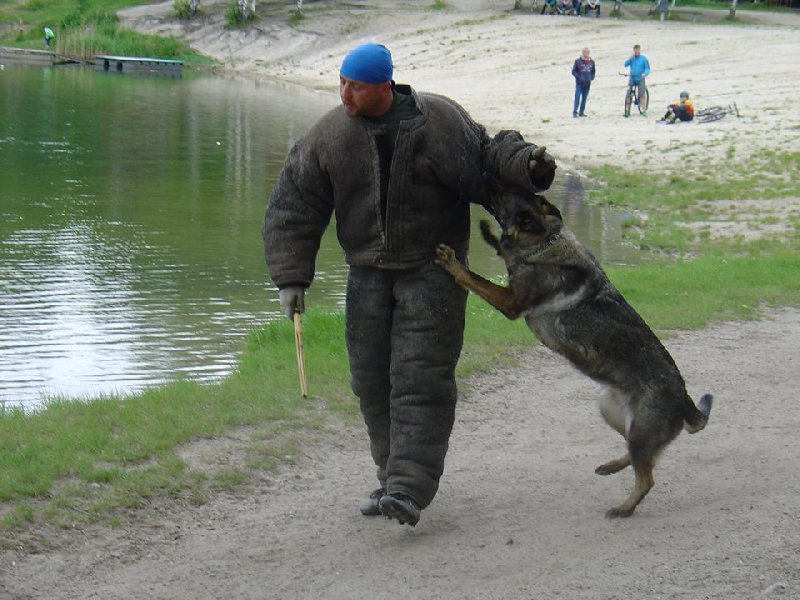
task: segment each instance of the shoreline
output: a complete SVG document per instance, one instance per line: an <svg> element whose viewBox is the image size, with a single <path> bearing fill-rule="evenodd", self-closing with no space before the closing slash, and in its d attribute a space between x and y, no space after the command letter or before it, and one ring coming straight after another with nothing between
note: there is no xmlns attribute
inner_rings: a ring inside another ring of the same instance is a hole
<svg viewBox="0 0 800 600"><path fill-rule="evenodd" d="M696 436L681 435L665 452L656 471L657 485L631 519L605 520L603 511L622 497L632 480L630 468L611 478L592 475L596 465L623 451L620 438L604 425L592 403L599 387L554 353L536 343L511 367L486 358L486 372L470 378L460 393L454 430L439 493L415 529L360 515L357 501L376 484L366 433L324 396L312 396L304 406L308 419L282 419L228 428L219 435L197 435L179 447L129 461L97 460L93 469L133 482L164 462L171 470L183 466L192 486L183 489L157 479L152 495L123 485L125 503L104 516L93 505L115 499L113 482L66 476L51 493L23 500L3 515L20 522L0 551L0 596L14 599L73 600L77 598L279 600L395 600L398 594L444 600L530 598L622 598L743 600L774 595L796 596L800 590L800 521L795 511L799 487L795 471L800 452L794 391L800 383L797 348L800 343L800 309L764 307L756 320L713 322L699 331L676 331L664 342L680 368L692 396L711 391L716 397L710 425ZM770 118L791 113L790 107L767 105L764 120L721 121L710 130L694 124L658 129L651 119L625 121L612 115L622 102L616 80L599 85L589 121L571 119L571 85L563 83L563 56L549 64L504 71L471 49L463 65L442 62L449 46L425 45L409 23L383 41L397 53L399 80L453 96L490 130L507 126L551 97L532 84L517 106L505 100L519 93L519 73L558 77L558 109L528 126L532 141L546 144L565 169L572 147L596 154L573 156L585 168L604 163L630 168L627 147L648 168L671 169L672 161L646 162L641 150L654 153L664 145L685 158L694 142L709 151L696 159L711 166L735 144L734 159L746 167L746 152L762 152L778 135L787 134L781 147L798 150L796 120L783 131L761 131ZM255 68L231 72L263 78L287 68L297 81L280 81L335 92L331 79L342 52L360 40L340 34L338 39ZM464 39L463 47L499 48L494 21L456 25L451 15L440 40ZM262 373L265 388L283 375L295 385L294 371L283 368ZM572 29L565 16L532 21L564 32ZM222 54L234 57L247 45L241 40ZM197 406L204 411L221 400L214 395ZM77 520L62 515L60 508L81 512ZM759 216L767 202L753 193ZM619 30L612 24L596 24L598 37L605 29ZM786 71L786 79L793 85L799 75ZM782 220L796 230L797 216ZM220 43L233 45L234 31ZM293 366L292 352L279 353ZM780 57L780 68L787 68L788 55ZM675 136L662 140L653 131ZM797 199L786 198L786 211Z"/></svg>

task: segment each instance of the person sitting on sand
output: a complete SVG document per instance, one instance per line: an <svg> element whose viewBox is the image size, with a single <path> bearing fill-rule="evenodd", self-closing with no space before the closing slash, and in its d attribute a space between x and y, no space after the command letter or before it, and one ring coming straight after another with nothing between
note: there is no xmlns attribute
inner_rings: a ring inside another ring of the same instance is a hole
<svg viewBox="0 0 800 600"><path fill-rule="evenodd" d="M689 93L683 90L680 94L680 99L670 104L664 116L661 120L667 124L674 124L677 119L684 121L689 121L693 120L695 111L692 101L689 98Z"/></svg>

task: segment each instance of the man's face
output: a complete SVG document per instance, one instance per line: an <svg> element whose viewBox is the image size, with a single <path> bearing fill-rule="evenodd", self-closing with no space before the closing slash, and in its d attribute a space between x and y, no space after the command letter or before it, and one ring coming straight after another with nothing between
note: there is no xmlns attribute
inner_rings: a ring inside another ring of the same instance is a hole
<svg viewBox="0 0 800 600"><path fill-rule="evenodd" d="M633 52L634 56L639 56L640 54L640 47L637 46L633 48Z"/></svg>
<svg viewBox="0 0 800 600"><path fill-rule="evenodd" d="M590 57L590 53L589 49L585 48L582 51L582 57L584 60L588 60Z"/></svg>
<svg viewBox="0 0 800 600"><path fill-rule="evenodd" d="M385 113L391 105L391 82L384 82L375 84L362 82L340 76L340 98L344 106L346 114L351 117L361 116L370 117L378 117Z"/></svg>

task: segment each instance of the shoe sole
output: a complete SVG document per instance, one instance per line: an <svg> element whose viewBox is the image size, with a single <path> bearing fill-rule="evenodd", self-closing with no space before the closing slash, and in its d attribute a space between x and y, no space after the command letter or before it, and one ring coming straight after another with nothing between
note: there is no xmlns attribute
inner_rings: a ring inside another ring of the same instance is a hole
<svg viewBox="0 0 800 600"><path fill-rule="evenodd" d="M388 519L395 519L402 525L407 524L413 527L419 522L419 514L415 515L410 515L403 505L393 499L389 499L381 504L381 511Z"/></svg>

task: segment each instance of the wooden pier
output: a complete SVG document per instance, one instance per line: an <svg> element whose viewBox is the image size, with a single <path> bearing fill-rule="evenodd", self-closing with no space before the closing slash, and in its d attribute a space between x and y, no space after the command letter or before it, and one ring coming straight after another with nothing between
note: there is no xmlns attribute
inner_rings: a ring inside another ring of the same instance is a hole
<svg viewBox="0 0 800 600"><path fill-rule="evenodd" d="M55 66L67 65L94 64L91 60L59 54L50 50L43 50L27 48L8 47L0 46L0 64L21 64L35 66L46 66L50 65Z"/></svg>
<svg viewBox="0 0 800 600"><path fill-rule="evenodd" d="M54 63L55 54L52 51L0 46L0 63L38 65L50 65Z"/></svg>
<svg viewBox="0 0 800 600"><path fill-rule="evenodd" d="M99 55L95 59L95 65L97 70L109 71L121 73L131 72L132 73L148 73L169 75L173 76L180 75L182 68L182 61L142 57L111 56Z"/></svg>
<svg viewBox="0 0 800 600"><path fill-rule="evenodd" d="M152 74L179 77L182 71L182 61L144 57L97 55L93 64L90 60L60 55L48 50L44 50L8 47L0 46L0 64L10 63L37 65L94 64L97 70L121 73Z"/></svg>

